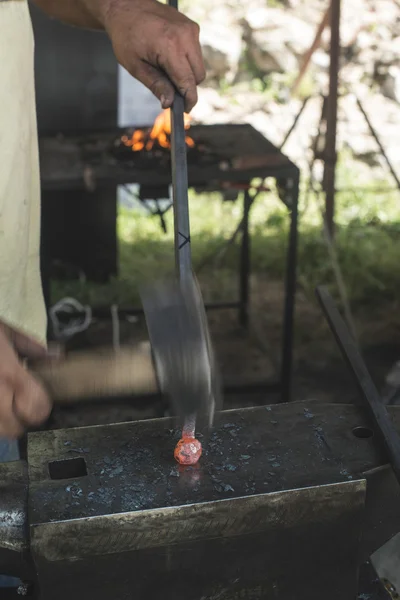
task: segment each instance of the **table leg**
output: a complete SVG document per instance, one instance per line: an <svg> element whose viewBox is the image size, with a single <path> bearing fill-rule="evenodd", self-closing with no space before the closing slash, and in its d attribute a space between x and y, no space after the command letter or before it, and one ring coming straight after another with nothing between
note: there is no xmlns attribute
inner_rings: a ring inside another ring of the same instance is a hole
<svg viewBox="0 0 400 600"><path fill-rule="evenodd" d="M297 175L287 180L286 202L291 209L291 217L289 237L289 244L287 254L287 260L285 284L284 316L283 325L282 353L281 372L281 402L290 402L291 396L293 356L293 341L294 319L296 284L297 262L298 217L299 176Z"/></svg>
<svg viewBox="0 0 400 600"><path fill-rule="evenodd" d="M249 323L249 294L250 272L250 244L249 221L250 210L253 200L248 190L245 190L243 198L243 211L242 234L240 265L240 296L239 319L240 325L247 328Z"/></svg>

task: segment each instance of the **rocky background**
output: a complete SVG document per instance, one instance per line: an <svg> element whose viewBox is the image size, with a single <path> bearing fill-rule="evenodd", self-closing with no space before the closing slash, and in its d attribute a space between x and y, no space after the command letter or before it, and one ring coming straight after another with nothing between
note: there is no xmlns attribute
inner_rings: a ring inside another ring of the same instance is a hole
<svg viewBox="0 0 400 600"><path fill-rule="evenodd" d="M291 88L302 64L303 55L310 47L328 4L326 0L249 0L245 3L238 0L229 0L193 2L182 0L181 9L201 25L201 35L208 76L200 91L200 101L193 114L197 121L206 123L225 122L249 122L274 143L280 145L305 97L312 96L293 135L285 146L285 152L302 167L309 155L308 149L320 118L321 94L327 93L329 58L329 27L324 31L320 48L314 53L309 69L296 93L291 94ZM380 137L390 159L400 171L400 154L397 149L400 135L400 0L342 0L340 99L338 138L339 149L343 149L364 168L362 177L368 176L374 179L387 177L387 171L375 141L369 132L363 116L357 106L356 97L360 99Z"/></svg>

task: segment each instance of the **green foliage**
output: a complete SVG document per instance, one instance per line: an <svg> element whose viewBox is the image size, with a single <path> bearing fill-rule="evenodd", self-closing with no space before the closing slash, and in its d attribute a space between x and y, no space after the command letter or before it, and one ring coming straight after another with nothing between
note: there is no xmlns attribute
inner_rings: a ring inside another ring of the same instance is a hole
<svg viewBox="0 0 400 600"><path fill-rule="evenodd" d="M219 91L223 94L227 93L231 89L231 85L229 81L228 82L226 78L221 78L218 82L218 87Z"/></svg>

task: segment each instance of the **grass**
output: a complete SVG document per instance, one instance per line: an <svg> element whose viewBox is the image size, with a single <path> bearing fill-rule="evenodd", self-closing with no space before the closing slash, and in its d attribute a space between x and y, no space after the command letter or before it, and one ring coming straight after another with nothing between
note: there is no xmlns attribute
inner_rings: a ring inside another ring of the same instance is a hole
<svg viewBox="0 0 400 600"><path fill-rule="evenodd" d="M364 171L343 155L338 170L338 188L345 188L345 192L337 194L337 221L336 246L338 259L353 306L393 300L400 296L400 195L397 191L383 192L391 185L390 181L365 181ZM140 209L121 209L118 220L120 276L105 286L80 282L53 282L53 301L65 296L72 296L84 303L132 305L138 302L138 284L147 279L154 279L174 270L172 210L166 217L168 232L164 235L156 217L149 217ZM261 194L253 207L251 223L253 272L274 280L281 280L284 274L288 227L287 210L274 192ZM224 246L241 219L241 202L222 202L218 194L190 195L193 260L195 269ZM316 285L323 283L335 288L332 267L322 233L321 216L316 197L312 195L307 202L303 191L300 204L301 219L299 229L299 283L307 294L311 294ZM199 271L208 301L232 293L236 286L236 276L239 253L239 241L229 247L218 270L212 260ZM349 186L363 186L363 192L350 191Z"/></svg>

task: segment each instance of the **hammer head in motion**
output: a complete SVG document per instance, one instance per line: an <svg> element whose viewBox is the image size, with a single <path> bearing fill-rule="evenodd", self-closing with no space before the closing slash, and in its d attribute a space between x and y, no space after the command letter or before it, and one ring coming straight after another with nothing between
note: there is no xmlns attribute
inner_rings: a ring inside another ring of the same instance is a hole
<svg viewBox="0 0 400 600"><path fill-rule="evenodd" d="M212 425L215 411L221 402L219 377L209 333L201 293L197 282L193 276L188 276L181 280L167 280L148 285L142 289L141 296L156 368L160 389L169 396L174 410L177 415L184 418L194 414L209 427Z"/></svg>

